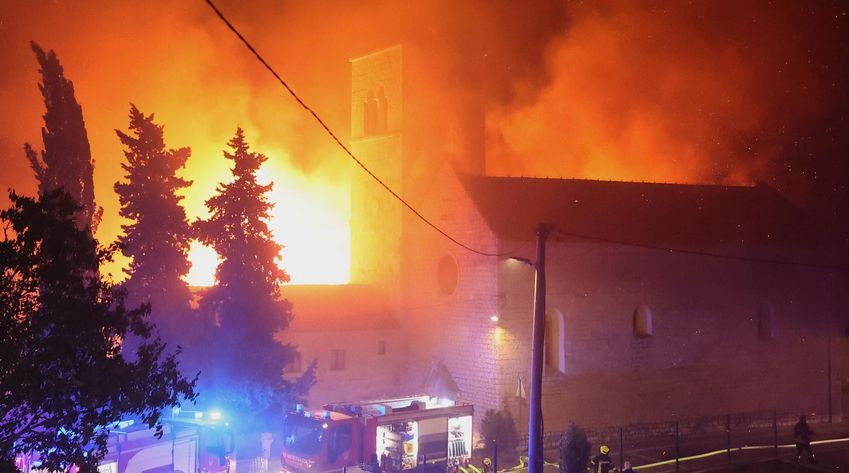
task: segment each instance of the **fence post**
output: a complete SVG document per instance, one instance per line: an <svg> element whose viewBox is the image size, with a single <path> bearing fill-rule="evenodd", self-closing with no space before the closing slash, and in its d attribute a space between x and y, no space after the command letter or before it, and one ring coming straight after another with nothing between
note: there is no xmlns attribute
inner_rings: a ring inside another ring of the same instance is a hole
<svg viewBox="0 0 849 473"><path fill-rule="evenodd" d="M493 472L496 473L498 472L498 448L497 441L493 439Z"/></svg>
<svg viewBox="0 0 849 473"><path fill-rule="evenodd" d="M731 416L727 414L726 425L726 436L727 458L727 463L730 468L732 463L731 450Z"/></svg>
<svg viewBox="0 0 849 473"><path fill-rule="evenodd" d="M621 426L619 429L619 450L620 454L619 463L619 467L620 471L624 469L624 442L623 429Z"/></svg>
<svg viewBox="0 0 849 473"><path fill-rule="evenodd" d="M777 416L777 410L773 409L773 419L774 441L774 454L776 461L779 457L778 452L778 439Z"/></svg>
<svg viewBox="0 0 849 473"><path fill-rule="evenodd" d="M675 426L675 469L676 473L679 473L680 469L679 462L680 455L679 432L679 423L676 419Z"/></svg>

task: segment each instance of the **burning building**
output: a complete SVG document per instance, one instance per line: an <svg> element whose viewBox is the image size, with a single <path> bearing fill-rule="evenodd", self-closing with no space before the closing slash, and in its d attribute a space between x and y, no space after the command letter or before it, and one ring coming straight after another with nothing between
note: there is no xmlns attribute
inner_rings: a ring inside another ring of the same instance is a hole
<svg viewBox="0 0 849 473"><path fill-rule="evenodd" d="M355 172L351 188L351 282L376 301L366 315L354 304L338 304L331 318L347 321L324 329L318 321L328 313L298 302L313 297L297 292L326 291L325 300L351 288L299 289L287 292L304 324L316 327L283 335L300 346L305 360L317 358L333 370L346 351L365 346L372 357L348 357L345 367L320 378L310 397L314 404L356 396L380 396L435 389L474 403L481 414L488 409L508 409L524 430L528 408L517 385L530 380L534 271L522 262L533 258L537 227L544 223L555 226L548 243L546 333L543 403L546 431L564 430L569 421L592 425L616 425L749 412L764 409L840 417L847 374L845 333L846 275L835 267L837 246L827 231L769 185L730 186L486 176L483 115L479 103L433 103L427 72L418 67L422 51L396 46L352 60L352 150L376 175L440 229L478 252L461 247L428 226L363 172ZM343 329L349 336L320 335Z"/></svg>

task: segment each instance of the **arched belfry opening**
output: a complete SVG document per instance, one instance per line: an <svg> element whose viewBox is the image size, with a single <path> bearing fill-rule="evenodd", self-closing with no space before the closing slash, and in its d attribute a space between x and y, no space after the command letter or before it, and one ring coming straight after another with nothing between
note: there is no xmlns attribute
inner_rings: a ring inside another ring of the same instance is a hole
<svg viewBox="0 0 849 473"><path fill-rule="evenodd" d="M379 115L377 100L373 91L374 90L369 90L363 105L363 111L364 115L363 117L364 135L368 136L377 133L378 129Z"/></svg>
<svg viewBox="0 0 849 473"><path fill-rule="evenodd" d="M384 133L388 131L388 119L389 107L388 98L386 94L385 88L382 84L378 89L377 95L375 99L376 103L375 104L377 111L376 133Z"/></svg>

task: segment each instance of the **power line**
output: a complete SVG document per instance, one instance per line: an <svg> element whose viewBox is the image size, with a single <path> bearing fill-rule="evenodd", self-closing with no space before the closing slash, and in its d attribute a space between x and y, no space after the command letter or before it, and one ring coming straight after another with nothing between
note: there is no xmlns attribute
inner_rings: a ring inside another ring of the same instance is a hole
<svg viewBox="0 0 849 473"><path fill-rule="evenodd" d="M373 179L424 223L455 244L473 253L484 256L493 257L506 256L502 254L485 252L475 249L459 241L425 217L409 203L394 191L369 169L364 163L360 161L319 116L313 109L306 104L275 70L258 52L244 36L236 29L211 0L205 2L211 7L218 17L239 39L253 54L257 59L277 80L283 86L302 108L309 112L319 124L348 156Z"/></svg>
<svg viewBox="0 0 849 473"><path fill-rule="evenodd" d="M628 246L648 249L706 257L710 257L743 261L761 263L807 267L821 269L839 270L844 271L849 270L849 267L834 265L782 260L716 253L678 248L666 247L612 239L582 234L564 231L555 228L554 232L558 235L624 246Z"/></svg>
<svg viewBox="0 0 849 473"><path fill-rule="evenodd" d="M366 173L424 223L455 244L466 250L479 255L491 257L510 256L510 253L491 253L475 249L461 242L443 230L424 216L409 203L386 184L361 161L354 154L338 137L311 107L307 105L253 46L235 27L216 6L212 0L205 0L219 18L239 39L256 58L275 78L282 85L301 107L311 114L318 123L341 149ZM609 243L699 256L720 258L753 262L800 266L824 269L845 270L849 269L841 266L812 263L787 261L713 253L694 250L680 249L628 242L605 238L568 232L555 229L555 233L566 236Z"/></svg>

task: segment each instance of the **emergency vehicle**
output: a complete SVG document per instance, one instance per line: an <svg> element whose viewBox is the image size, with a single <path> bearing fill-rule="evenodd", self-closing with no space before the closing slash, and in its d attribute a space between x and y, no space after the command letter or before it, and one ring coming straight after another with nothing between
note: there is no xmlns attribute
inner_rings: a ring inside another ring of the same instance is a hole
<svg viewBox="0 0 849 473"><path fill-rule="evenodd" d="M413 470L440 473L447 471L453 464L462 464L471 457L473 405L425 395L411 397L354 403L334 403L317 410L308 410L300 406L286 416L283 426L283 443L281 463L283 473L324 473L341 472L344 468L360 465L380 467L385 473Z"/></svg>
<svg viewBox="0 0 849 473"><path fill-rule="evenodd" d="M235 464L231 457L233 446L233 436L228 424L219 412L185 411L174 409L171 416L163 418L163 435L157 439L154 430L139 422L129 420L110 425L110 434L107 440L107 453L98 466L98 473L139 473L157 471L188 473L226 473L235 471ZM17 470L24 473L43 472L37 455L19 454L15 460ZM77 468L72 466L70 473L76 472Z"/></svg>

